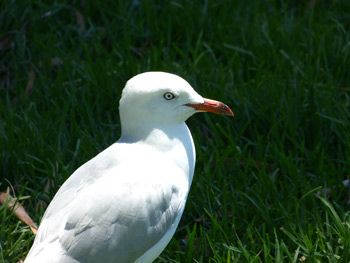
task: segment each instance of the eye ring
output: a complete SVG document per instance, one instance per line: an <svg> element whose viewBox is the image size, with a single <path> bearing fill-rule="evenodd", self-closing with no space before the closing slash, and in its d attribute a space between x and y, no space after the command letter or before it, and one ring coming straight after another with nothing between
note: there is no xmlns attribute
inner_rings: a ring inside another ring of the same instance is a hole
<svg viewBox="0 0 350 263"><path fill-rule="evenodd" d="M163 97L165 98L163 99L170 100L171 100L175 98L175 95L174 94L170 92L165 92L167 93L164 93Z"/></svg>

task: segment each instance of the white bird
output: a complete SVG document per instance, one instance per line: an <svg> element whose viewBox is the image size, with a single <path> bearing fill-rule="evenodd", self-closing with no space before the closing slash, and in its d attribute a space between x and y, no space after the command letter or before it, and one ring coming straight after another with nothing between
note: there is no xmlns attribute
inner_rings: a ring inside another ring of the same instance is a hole
<svg viewBox="0 0 350 263"><path fill-rule="evenodd" d="M123 90L119 108L121 123L121 136L119 140L75 171L59 190L45 212L33 245L24 263L78 263L152 262L160 255L174 234L184 210L195 167L195 148L191 134L185 122L190 116L199 111L205 111L234 116L232 112L224 103L203 98L183 79L173 74L161 72L146 72L138 75L129 80Z"/></svg>

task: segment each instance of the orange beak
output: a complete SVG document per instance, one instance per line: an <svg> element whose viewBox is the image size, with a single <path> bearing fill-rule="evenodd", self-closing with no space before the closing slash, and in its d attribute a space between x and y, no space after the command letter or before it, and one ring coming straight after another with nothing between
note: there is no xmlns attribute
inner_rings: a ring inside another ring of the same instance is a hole
<svg viewBox="0 0 350 263"><path fill-rule="evenodd" d="M226 105L221 102L213 100L208 99L204 99L204 103L198 104L186 104L186 105L194 108L198 111L203 111L210 112L218 114L228 115L230 116L234 116L234 115L230 108Z"/></svg>

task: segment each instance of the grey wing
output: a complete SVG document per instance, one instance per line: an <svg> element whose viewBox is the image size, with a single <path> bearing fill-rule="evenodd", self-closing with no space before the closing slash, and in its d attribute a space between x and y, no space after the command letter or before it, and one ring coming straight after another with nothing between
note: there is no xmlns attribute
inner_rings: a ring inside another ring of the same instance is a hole
<svg viewBox="0 0 350 263"><path fill-rule="evenodd" d="M57 195L48 209L39 228L38 239L44 244L48 244L60 247L57 251L73 260L68 262L117 262L133 262L159 241L174 222L179 212L183 207L186 193L182 193L177 186L172 184L158 183L135 182L131 183L112 179L113 174L109 174L89 185L79 189L79 194L73 195L73 199L67 204L67 198L71 198L71 194L65 195L65 191ZM57 206L61 209L53 211Z"/></svg>
<svg viewBox="0 0 350 263"><path fill-rule="evenodd" d="M180 207L179 200L174 189L167 189L162 186L157 186L151 191L152 195L145 194L145 188L155 186L133 185L134 192L121 191L119 194L107 196L101 193L97 198L93 198L88 202L85 201L85 207L68 220L65 226L61 241L68 254L77 259L90 259L91 262L115 262L116 257L121 262L133 262L159 241L170 227L173 223ZM88 209L95 206L92 214ZM81 201L84 201L84 196L80 194ZM99 206L96 210L96 205Z"/></svg>
<svg viewBox="0 0 350 263"><path fill-rule="evenodd" d="M123 145L114 144L78 169L64 184L60 189L46 211L39 227L38 233L26 262L44 263L55 262L65 263L90 262L133 262L157 243L171 227L172 231L176 227L184 208L189 188L188 174L168 160L161 154L151 159L143 160L144 156L149 154L150 149L145 149L144 153L140 147L136 151L129 145L122 149ZM134 165L137 159L138 166ZM171 238L167 238L167 243Z"/></svg>

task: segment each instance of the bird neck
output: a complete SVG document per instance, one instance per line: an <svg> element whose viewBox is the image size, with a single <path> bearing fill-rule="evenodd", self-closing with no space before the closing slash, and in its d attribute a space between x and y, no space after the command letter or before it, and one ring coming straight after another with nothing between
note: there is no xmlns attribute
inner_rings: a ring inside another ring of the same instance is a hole
<svg viewBox="0 0 350 263"><path fill-rule="evenodd" d="M191 184L194 171L196 154L195 153L195 148L191 134L187 126L184 122L179 124L155 125L150 125L146 123L140 125L139 122L136 128L130 121L127 125L122 125L122 134L118 142L121 143L142 143L150 146L161 152L169 154L175 163L184 170L188 177L189 184Z"/></svg>
<svg viewBox="0 0 350 263"><path fill-rule="evenodd" d="M125 142L132 143L143 142L152 145L167 148L175 141L180 141L184 143L188 140L191 135L185 123L175 124L151 124L146 122L140 123L140 121L134 123L129 121L127 124L122 124L122 129L121 133L120 142Z"/></svg>

